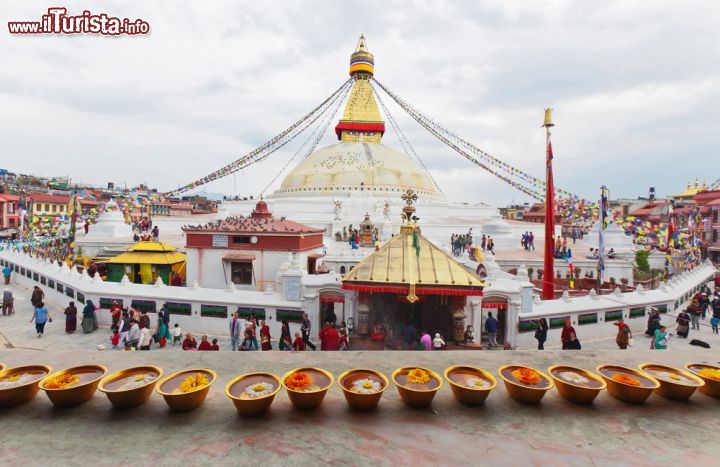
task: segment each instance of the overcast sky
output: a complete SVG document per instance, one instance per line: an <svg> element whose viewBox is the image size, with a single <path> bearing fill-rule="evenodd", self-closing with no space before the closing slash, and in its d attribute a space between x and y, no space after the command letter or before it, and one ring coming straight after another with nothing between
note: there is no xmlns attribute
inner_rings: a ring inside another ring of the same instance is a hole
<svg viewBox="0 0 720 467"><path fill-rule="evenodd" d="M434 1L247 1L70 1L0 0L0 168L46 176L69 174L74 180L99 184L145 182L162 190L178 187L233 161L277 134L324 99L347 78L348 60L361 32L376 60L376 78L421 110L492 155L541 178L544 158L543 107L554 107L555 185L594 199L601 184L607 184L613 197L637 197L654 185L661 196L682 191L688 179L720 179L720 3L708 1L527 2L487 1L450 2ZM485 201L501 205L528 199L442 145L393 104L390 110L449 198L458 201ZM140 37L64 36L10 36L6 21L39 19L49 6L64 6L78 15L83 9L149 21L152 34ZM260 192L287 162L303 138L256 166L207 186L207 191L246 195ZM384 143L401 148L389 124ZM328 134L320 145L331 144L335 134Z"/></svg>

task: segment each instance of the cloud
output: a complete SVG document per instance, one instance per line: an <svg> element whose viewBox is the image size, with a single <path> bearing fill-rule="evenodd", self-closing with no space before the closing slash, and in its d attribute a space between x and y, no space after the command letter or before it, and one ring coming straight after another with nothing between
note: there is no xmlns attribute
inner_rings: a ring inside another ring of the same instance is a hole
<svg viewBox="0 0 720 467"><path fill-rule="evenodd" d="M270 139L324 99L347 78L348 58L361 31L367 35L369 49L375 54L377 78L427 114L486 151L538 177L543 175L544 133L540 126L544 106L555 108L554 144L556 184L593 199L602 183L616 196L639 196L655 185L660 195L681 191L688 180L718 173L720 81L720 6L710 2L535 2L470 1L256 2L67 2L71 13L83 9L150 21L152 33L148 37L22 36L0 35L0 160L7 169L43 175L70 175L75 179L102 185L108 181L149 184L165 191L214 171ZM386 102L414 147L450 198L459 201L516 202L528 199L442 145L386 98ZM258 193L273 179L301 144L303 136L257 166L209 185L206 190L245 195ZM48 6L41 1L0 1L3 20L37 19ZM401 147L389 129L385 143ZM335 134L328 134L320 144L332 144Z"/></svg>

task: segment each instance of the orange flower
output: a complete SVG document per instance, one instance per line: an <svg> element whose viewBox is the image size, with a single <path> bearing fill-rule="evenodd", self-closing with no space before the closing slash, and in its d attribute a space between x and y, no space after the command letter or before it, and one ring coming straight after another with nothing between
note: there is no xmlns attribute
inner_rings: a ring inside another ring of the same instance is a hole
<svg viewBox="0 0 720 467"><path fill-rule="evenodd" d="M514 378L520 382L525 385L534 385L540 383L542 379L538 372L529 368L521 368L514 369L511 374Z"/></svg>
<svg viewBox="0 0 720 467"><path fill-rule="evenodd" d="M289 376L285 379L285 383L286 387L292 390L299 391L305 390L313 383L312 379L308 373L302 372L296 372Z"/></svg>
<svg viewBox="0 0 720 467"><path fill-rule="evenodd" d="M44 386L48 389L64 389L68 387L78 383L80 381L78 377L70 373L65 373L54 377L47 382Z"/></svg>
<svg viewBox="0 0 720 467"><path fill-rule="evenodd" d="M617 382L628 385L637 387L641 387L642 383L637 379L622 373L617 373L610 378Z"/></svg>
<svg viewBox="0 0 720 467"><path fill-rule="evenodd" d="M711 368L703 368L697 372L697 374L706 378L712 379L715 380L720 380L720 370Z"/></svg>
<svg viewBox="0 0 720 467"><path fill-rule="evenodd" d="M431 378L431 376L428 372L420 368L416 368L409 371L407 375L408 382L415 384L425 384L429 382Z"/></svg>

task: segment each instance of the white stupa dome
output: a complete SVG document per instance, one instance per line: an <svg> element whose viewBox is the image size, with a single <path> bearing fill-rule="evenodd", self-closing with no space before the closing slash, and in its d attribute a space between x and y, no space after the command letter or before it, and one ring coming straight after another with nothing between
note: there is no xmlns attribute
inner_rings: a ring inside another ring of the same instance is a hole
<svg viewBox="0 0 720 467"><path fill-rule="evenodd" d="M430 176L404 153L375 142L341 142L317 150L305 159L286 176L281 186L271 197L281 197L290 194L295 197L348 195L353 193L366 192L384 198L389 196L399 197L402 192L412 188L421 198L444 199L443 195L437 190Z"/></svg>

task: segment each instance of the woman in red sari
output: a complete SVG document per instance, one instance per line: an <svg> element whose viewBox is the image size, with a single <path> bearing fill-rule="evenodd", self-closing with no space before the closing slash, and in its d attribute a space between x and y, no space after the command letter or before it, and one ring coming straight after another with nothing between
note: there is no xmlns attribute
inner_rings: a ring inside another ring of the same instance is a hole
<svg viewBox="0 0 720 467"><path fill-rule="evenodd" d="M264 319L261 322L260 334L261 340L261 347L262 351L267 351L272 350L270 330L269 326L266 323Z"/></svg>

